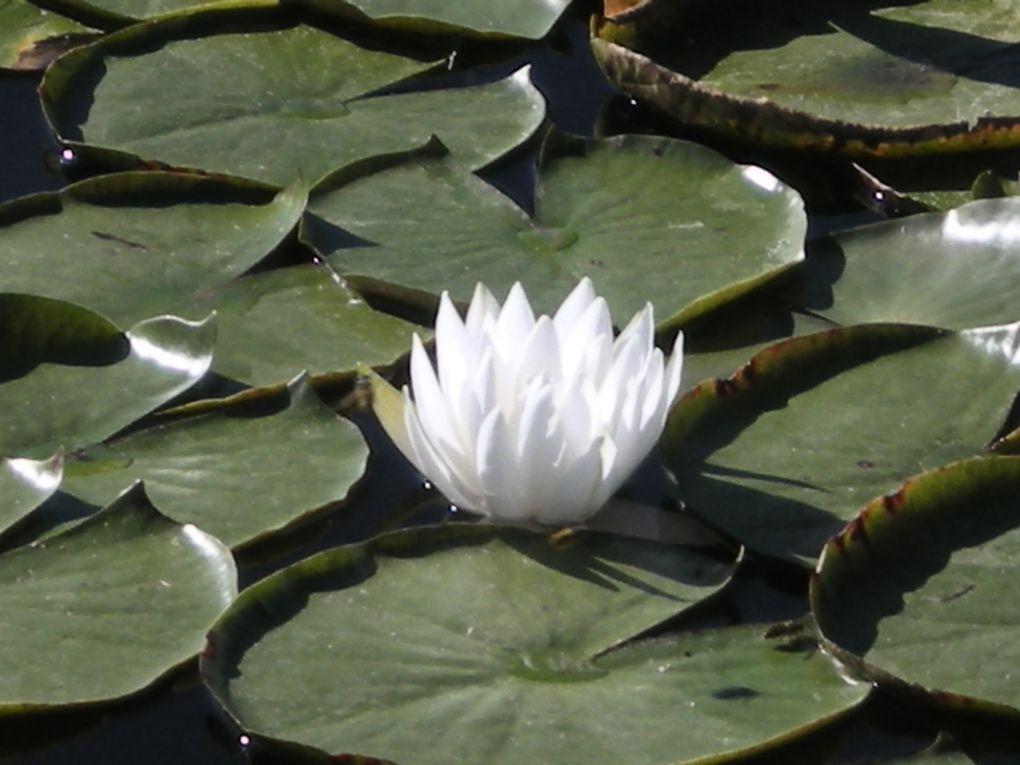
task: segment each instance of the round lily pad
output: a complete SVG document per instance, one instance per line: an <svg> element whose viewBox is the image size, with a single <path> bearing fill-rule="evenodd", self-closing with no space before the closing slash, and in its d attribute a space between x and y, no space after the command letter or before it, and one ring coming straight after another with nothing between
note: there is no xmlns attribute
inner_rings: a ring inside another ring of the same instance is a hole
<svg viewBox="0 0 1020 765"><path fill-rule="evenodd" d="M520 280L537 312L553 310L582 276L589 276L610 305L616 322L623 324L650 300L656 307L659 322L684 323L772 280L802 258L806 219L799 195L762 168L734 164L711 150L685 141L645 136L623 136L610 139L572 142L545 154L535 194L535 212L530 217L510 199L437 152L426 150L366 173L344 172L314 188L309 215L302 224L302 235L342 273L369 277L436 294L447 289L455 299L468 300L479 280L500 295ZM373 247L351 247L351 233Z"/></svg>
<svg viewBox="0 0 1020 765"><path fill-rule="evenodd" d="M972 706L975 699L1020 713L1020 648L1015 638L1020 625L1020 600L1017 583L1020 558L1020 457L985 457L963 461L913 477L895 491L868 504L850 525L826 544L811 586L812 607L823 634L843 649L864 659L867 666L938 693L934 697L944 702Z"/></svg>
<svg viewBox="0 0 1020 765"><path fill-rule="evenodd" d="M1010 323L1020 318L1015 286L1020 278L1020 253L1016 220L1020 213L1020 197L976 201L943 213L930 213L841 232L818 244L804 265L808 276L809 306L833 320L845 324L885 321L906 322L958 329Z"/></svg>
<svg viewBox="0 0 1020 765"><path fill-rule="evenodd" d="M247 177L282 186L302 179L310 184L337 167L377 154L410 149L438 133L466 165L476 168L489 163L529 137L541 123L545 112L543 96L531 85L526 68L498 82L466 88L386 95L373 93L430 68L434 64L361 47L317 27L302 24L275 28L240 22L234 13L192 14L134 26L65 56L48 69L42 87L43 100L52 125L64 140L85 150L114 151L120 162L147 160Z"/></svg>
<svg viewBox="0 0 1020 765"><path fill-rule="evenodd" d="M762 637L762 628L746 627L627 642L719 589L732 569L691 549L582 531L556 538L497 527L451 525L393 533L361 545L335 549L298 563L247 590L213 629L200 669L209 687L245 730L339 755L348 753L407 763L487 762L492 763L678 762L765 746L767 742L802 732L848 710L869 693L866 684L848 685L820 652L812 655Z"/></svg>
<svg viewBox="0 0 1020 765"><path fill-rule="evenodd" d="M80 328L64 323L54 330L54 323L66 322L68 312L63 302L36 298L19 302L23 306L37 306L30 314L27 308L16 317L20 323L29 315L32 320L14 327L22 341L19 358L33 361L11 379L0 378L0 411L6 413L0 427L0 454L37 458L103 440L193 385L210 367L215 339L215 323L212 316L200 322L191 322L168 315L139 322L123 333L112 331L83 348L67 343L60 330L71 326L78 337ZM113 327L109 323L79 307L71 307L71 314L92 316L92 326ZM53 309L37 310L39 303L47 303Z"/></svg>
<svg viewBox="0 0 1020 765"><path fill-rule="evenodd" d="M625 92L646 101L677 121L759 143L881 157L1017 146L1020 134L1020 95L1015 74L1020 55L1013 44L1020 29L1014 7L989 0L961 3L944 0L923 0L905 8L876 9L870 4L797 3L789 14L777 14L767 5L745 4L721 30L716 14L691 12L684 3L663 15L647 14L647 25L637 16L629 25L605 24L592 46L609 79ZM614 38L640 50L615 43ZM674 42L682 33L684 45Z"/></svg>
<svg viewBox="0 0 1020 765"><path fill-rule="evenodd" d="M97 447L82 449L69 456L62 492L99 507L137 480L145 480L148 494L171 519L197 524L231 546L238 546L292 523L315 510L343 499L363 472L368 451L357 427L323 406L303 375L295 380L283 393L251 392L218 403L202 402L201 413L117 438Z"/></svg>
<svg viewBox="0 0 1020 765"><path fill-rule="evenodd" d="M240 275L271 253L295 226L306 204L305 191L297 186L278 193L249 182L179 173L138 172L107 175L73 184L57 193L36 195L0 206L0 266L5 274L5 289L73 301L124 325L163 313L181 314L191 308L191 298ZM208 309L187 318L205 317Z"/></svg>
<svg viewBox="0 0 1020 765"><path fill-rule="evenodd" d="M1020 325L951 333L927 327L899 325L863 325L827 331L778 343L758 353L732 377L701 382L673 407L663 438L667 464L675 476L681 497L743 543L761 551L801 561L813 561L828 537L838 532L871 497L893 490L902 480L922 470L981 453L1004 424L1020 383Z"/></svg>
<svg viewBox="0 0 1020 765"><path fill-rule="evenodd" d="M0 654L0 712L9 713L116 699L141 690L201 649L205 631L236 594L236 571L229 551L219 541L192 525L180 526L160 514L149 502L140 486L136 486L94 517L60 536L0 555L0 631L4 636L4 649Z"/></svg>
<svg viewBox="0 0 1020 765"><path fill-rule="evenodd" d="M217 348L212 367L213 371L251 385L267 385L290 379L302 370L315 374L350 371L359 363L378 365L391 363L410 348L413 332L428 336L425 329L375 310L353 291L327 266L294 266L247 276L217 289L204 291L196 302L200 313L216 310L218 331Z"/></svg>

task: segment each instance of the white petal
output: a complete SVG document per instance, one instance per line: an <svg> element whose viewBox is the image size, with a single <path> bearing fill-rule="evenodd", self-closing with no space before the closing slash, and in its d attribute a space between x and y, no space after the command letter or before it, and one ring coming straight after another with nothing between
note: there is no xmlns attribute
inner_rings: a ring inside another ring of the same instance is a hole
<svg viewBox="0 0 1020 765"><path fill-rule="evenodd" d="M444 291L441 296L435 324L435 340L439 381L441 387L447 394L452 393L451 399L456 397L469 374L469 369L475 364L475 351L474 346L456 309L449 297L448 293Z"/></svg>
<svg viewBox="0 0 1020 765"><path fill-rule="evenodd" d="M577 387L564 387L558 390L556 404L559 420L559 429L563 432L566 446L566 459L573 461L588 450L602 428L596 414L599 403L598 394L591 379L582 379Z"/></svg>
<svg viewBox="0 0 1020 765"><path fill-rule="evenodd" d="M537 380L538 385L532 387L525 398L516 435L516 450L524 504L529 508L528 513L531 517L539 514L549 505L558 476L565 449L564 435L558 427L553 391L549 385Z"/></svg>
<svg viewBox="0 0 1020 765"><path fill-rule="evenodd" d="M684 348L684 336L682 332L679 332L674 343L674 348L667 367L665 375L667 381L666 392L666 409L671 407L675 399L680 387L683 364Z"/></svg>
<svg viewBox="0 0 1020 765"><path fill-rule="evenodd" d="M599 489L602 484L602 459L601 450L604 439L598 439L590 442L588 449L575 460L566 464L557 472L554 491L548 505L543 508L536 508L535 520L550 524L570 524L579 522L593 515L601 506L598 502L599 496Z"/></svg>
<svg viewBox="0 0 1020 765"><path fill-rule="evenodd" d="M654 310L651 303L646 303L645 307L634 316L618 337L614 347L614 353L619 353L619 349L629 343L634 342L643 349L645 354L638 366L643 368L647 361L647 357L651 352L654 346Z"/></svg>
<svg viewBox="0 0 1020 765"><path fill-rule="evenodd" d="M641 337L631 334L622 344L618 341L615 347L612 365L598 392L598 402L596 414L605 427L614 427L620 416L623 399L627 392L628 383L642 373L647 349L641 345L644 341Z"/></svg>
<svg viewBox="0 0 1020 765"><path fill-rule="evenodd" d="M564 300L556 312L553 320L557 331L560 337L566 337L569 331L578 321L584 312L596 297L592 282L588 277L583 277Z"/></svg>
<svg viewBox="0 0 1020 765"><path fill-rule="evenodd" d="M561 367L565 378L573 377L579 374L589 376L598 383L608 368L613 348L613 333L610 312L604 299L598 297L586 309L577 320L573 327L563 330L557 327L562 355Z"/></svg>
<svg viewBox="0 0 1020 765"><path fill-rule="evenodd" d="M481 495L465 484L461 477L455 474L448 463L444 460L424 432L415 406L405 387L405 424L413 454L406 455L424 476L435 485L438 490L454 504L465 509L477 510L483 503Z"/></svg>
<svg viewBox="0 0 1020 765"><path fill-rule="evenodd" d="M502 414L497 408L483 419L478 435L476 459L481 490L485 497L485 513L502 520L521 520L528 509L522 500L522 487L511 437Z"/></svg>
<svg viewBox="0 0 1020 765"><path fill-rule="evenodd" d="M665 398L664 383L665 385L664 361L661 351L656 348L645 371L645 375L641 386L642 408L638 427L643 429L655 419L656 413L662 409Z"/></svg>
<svg viewBox="0 0 1020 765"><path fill-rule="evenodd" d="M519 350L520 345L525 341L535 323L534 315L527 297L521 284L517 282L512 286L500 312L492 338L498 352L512 353Z"/></svg>
<svg viewBox="0 0 1020 765"><path fill-rule="evenodd" d="M599 451L602 473L600 483L595 492L592 502L596 510L602 507L608 500L620 487L633 470L621 469L620 464L624 457L617 443L611 438L603 438Z"/></svg>
<svg viewBox="0 0 1020 765"><path fill-rule="evenodd" d="M433 443L454 446L459 442L450 419L455 415L450 412L436 376L435 371L419 337L413 335L410 368L411 387L423 428Z"/></svg>
<svg viewBox="0 0 1020 765"><path fill-rule="evenodd" d="M536 322L522 347L515 349L518 359L515 384L518 389L524 388L530 381L543 376L551 379L559 376L560 349L557 335L552 322L548 316L542 315Z"/></svg>
<svg viewBox="0 0 1020 765"><path fill-rule="evenodd" d="M476 286L467 314L465 324L468 334L473 338L479 338L487 322L495 322L499 313L499 303L485 285L479 282Z"/></svg>

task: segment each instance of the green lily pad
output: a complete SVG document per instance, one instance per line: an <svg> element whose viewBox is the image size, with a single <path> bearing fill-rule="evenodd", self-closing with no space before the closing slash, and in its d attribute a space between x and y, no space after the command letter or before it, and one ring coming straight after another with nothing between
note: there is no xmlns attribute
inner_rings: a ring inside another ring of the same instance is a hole
<svg viewBox="0 0 1020 765"><path fill-rule="evenodd" d="M29 294L0 293L0 346L5 350L0 363L0 382L22 377L44 363L76 365L101 364L104 359L114 360L123 348L123 337L116 325L94 312L74 304Z"/></svg>
<svg viewBox="0 0 1020 765"><path fill-rule="evenodd" d="M63 474L63 458L58 454L46 460L35 460L0 457L0 533L19 521L53 494L61 482Z"/></svg>
<svg viewBox="0 0 1020 765"><path fill-rule="evenodd" d="M838 329L781 342L761 352L731 378L703 382L674 405L663 439L668 466L675 475L681 496L707 518L749 546L768 553L803 561L813 560L828 537L838 532L870 498L894 489L902 480L921 471L982 452L1004 424L1020 382L1020 324L954 333L919 326L865 325Z"/></svg>
<svg viewBox="0 0 1020 765"><path fill-rule="evenodd" d="M5 289L73 301L125 325L161 313L180 314L190 307L191 297L229 281L259 262L281 242L297 223L306 202L305 192L299 186L277 193L247 182L174 173L142 172L108 175L74 184L57 193L34 195L0 207L0 266L5 274ZM192 317L206 316L207 310Z"/></svg>
<svg viewBox="0 0 1020 765"><path fill-rule="evenodd" d="M92 37L92 30L72 20L35 6L26 0L0 0L0 68L27 71L41 70L60 53Z"/></svg>
<svg viewBox="0 0 1020 765"><path fill-rule="evenodd" d="M389 364L410 348L412 333L429 334L421 328L373 309L351 290L327 267L298 266L279 269L246 277L203 295L199 306L204 313L215 307L217 313L218 341L212 371L252 385L267 385L289 379L302 369L314 374L352 371L359 362L374 365Z"/></svg>
<svg viewBox="0 0 1020 765"><path fill-rule="evenodd" d="M734 23L720 32L717 15L677 13L673 29L682 26L684 46L663 29L629 30L641 53L599 38L592 46L610 80L625 92L646 101L678 121L761 143L791 147L831 150L858 156L888 156L1017 146L1020 139L1020 80L1015 76L1020 56L1013 44L1020 29L1014 7L988 0L960 3L930 0L906 8L871 12L872 4L797 2L782 15L765 5L746 4ZM620 32L609 24L602 33L612 39Z"/></svg>
<svg viewBox="0 0 1020 765"><path fill-rule="evenodd" d="M418 765L455 762L517 763L676 762L760 747L843 713L867 695L867 686L844 683L823 654L807 655L761 638L761 627L744 627L652 640L626 641L716 591L732 570L688 548L578 531L560 545L548 537L505 528L455 525L399 532L359 545L327 551L280 572L246 591L214 628L200 666L206 683L231 715L250 733L295 742L333 754L351 753Z"/></svg>
<svg viewBox="0 0 1020 765"><path fill-rule="evenodd" d="M479 280L502 297L513 282L521 280L536 311L547 312L556 307L584 274L591 277L598 293L606 298L618 323L623 324L649 300L656 306L659 321L678 326L776 278L802 257L806 221L800 196L761 168L734 164L709 149L679 140L641 136L623 136L610 139L570 142L555 154L546 152L535 194L535 213L530 217L512 201L430 147L374 172L343 171L314 190L308 216L301 226L302 237L322 252L341 273L368 277L435 294L447 289L456 300L468 300ZM375 247L350 247L351 233Z"/></svg>
<svg viewBox="0 0 1020 765"><path fill-rule="evenodd" d="M94 517L56 538L0 555L0 631L4 636L4 649L0 654L0 712L7 713L116 699L141 690L200 650L207 628L236 595L236 571L230 553L218 540L193 526L181 526L160 515L138 485Z"/></svg>
<svg viewBox="0 0 1020 765"><path fill-rule="evenodd" d="M0 381L0 410L5 414L0 426L0 454L37 457L103 440L190 387L210 368L216 327L212 316L200 322L190 322L169 315L141 321L122 334L116 333L91 348L89 354L38 365L13 379ZM46 358L52 347L45 344L47 333L39 330L36 343L25 352L30 359ZM45 301L56 306L66 306L58 301ZM58 311L55 320L63 320L64 314Z"/></svg>
<svg viewBox="0 0 1020 765"><path fill-rule="evenodd" d="M304 0L310 5L323 11L370 19L380 25L418 32L465 32L484 36L517 37L536 40L544 37L570 4L570 0L463 0L452 4L443 0Z"/></svg>
<svg viewBox="0 0 1020 765"><path fill-rule="evenodd" d="M341 500L364 471L368 451L357 427L324 407L303 376L292 382L282 394L248 392L214 405L203 401L202 413L130 434L68 456L62 493L99 507L137 480L144 480L149 497L170 517L180 523L194 523L234 548L291 524L318 509Z"/></svg>
<svg viewBox="0 0 1020 765"><path fill-rule="evenodd" d="M131 162L133 157L242 176L283 186L301 178L311 183L337 167L371 155L409 149L438 133L465 164L475 169L489 163L529 137L544 120L545 100L531 84L526 68L499 82L467 88L371 96L376 92L434 65L361 47L306 24L281 28L252 27L250 32L237 32L238 18L227 28L231 13L221 12L174 17L131 27L64 57L47 70L41 92L51 123L62 138L87 154L90 148L115 153L121 162Z"/></svg>
<svg viewBox="0 0 1020 765"><path fill-rule="evenodd" d="M1009 323L1020 318L1015 286L1020 280L1020 254L1016 221L1020 213L1020 197L976 201L944 213L919 214L904 220L891 221L836 234L813 251L805 266L809 282L809 306L835 321L846 324L873 322L905 322L959 329Z"/></svg>
<svg viewBox="0 0 1020 765"><path fill-rule="evenodd" d="M1020 600L1016 596L1020 550L1020 457L987 457L963 461L909 479L898 491L871 502L849 526L826 545L810 590L813 609L824 635L845 650L863 658L867 665L916 685L938 690L938 700L973 707L970 698L1020 713L1020 647L1014 638L1020 625Z"/></svg>

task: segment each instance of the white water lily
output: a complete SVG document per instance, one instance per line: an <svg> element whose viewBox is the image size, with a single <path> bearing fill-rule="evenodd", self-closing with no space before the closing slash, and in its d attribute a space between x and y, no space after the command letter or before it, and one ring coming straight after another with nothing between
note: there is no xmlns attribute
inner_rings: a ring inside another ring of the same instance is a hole
<svg viewBox="0 0 1020 765"><path fill-rule="evenodd" d="M535 317L521 284L513 285L502 308L487 288L479 283L463 322L446 292L442 295L435 328L436 368L416 335L413 341L410 375L411 389L403 389L403 422L383 423L404 454L454 505L502 520L567 525L583 521L601 508L652 449L661 434L668 411L679 389L682 366L682 335L678 335L669 364L654 344L653 307L648 303L614 341L610 312L604 299L595 295L591 281L584 277L553 316Z"/></svg>

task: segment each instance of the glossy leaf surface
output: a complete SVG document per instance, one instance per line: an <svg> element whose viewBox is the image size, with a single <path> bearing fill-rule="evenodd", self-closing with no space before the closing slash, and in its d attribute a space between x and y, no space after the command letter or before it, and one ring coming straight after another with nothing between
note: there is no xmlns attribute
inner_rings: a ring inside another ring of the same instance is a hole
<svg viewBox="0 0 1020 765"><path fill-rule="evenodd" d="M136 480L144 480L149 496L168 516L181 523L194 523L233 547L283 527L325 505L342 500L363 471L368 451L356 426L324 407L303 377L297 379L284 394L252 393L218 403L203 401L202 414L174 421L79 451L69 459L63 492L100 507Z"/></svg>
<svg viewBox="0 0 1020 765"><path fill-rule="evenodd" d="M497 158L531 135L544 117L544 99L531 84L526 69L500 81L471 88L370 96L374 92L428 69L433 64L362 47L308 25L244 32L222 29L222 33L191 37L193 26L205 23L216 31L215 21L184 17L130 28L64 58L46 73L43 89L52 124L65 139L174 165L237 175L284 186L300 179L310 183L334 169L361 158L418 146L438 133L466 165L479 168Z"/></svg>
<svg viewBox="0 0 1020 765"><path fill-rule="evenodd" d="M707 381L685 395L672 411L663 442L682 497L715 523L749 546L769 553L806 560L814 559L829 536L839 531L871 497L890 491L906 478L920 471L982 452L1005 421L1020 382L1018 325L952 334L918 326L868 325L834 330L776 344L761 352L730 379Z"/></svg>
<svg viewBox="0 0 1020 765"><path fill-rule="evenodd" d="M425 154L360 177L347 174L316 189L310 208L318 220L305 220L303 235L343 273L365 275L436 294L447 289L455 299L467 301L480 280L501 297L513 282L522 281L537 312L555 308L583 274L591 277L597 292L608 300L615 320L624 323L651 299L657 310L657 321L684 322L764 284L801 259L806 221L800 196L761 168L735 165L714 152L686 142L662 138L628 136L574 144L544 161L536 190L535 213L530 217L508 198L448 160ZM350 247L350 233L377 246Z"/></svg>
<svg viewBox="0 0 1020 765"><path fill-rule="evenodd" d="M5 712L114 699L137 692L200 650L206 629L236 594L236 573L230 553L217 540L193 526L180 526L161 515L149 502L141 487L136 487L84 524L44 543L0 555L0 629L4 636L4 650L0 654L0 710Z"/></svg>
<svg viewBox="0 0 1020 765"><path fill-rule="evenodd" d="M297 223L305 204L304 192L297 187L275 194L254 184L182 174L147 172L108 175L71 185L58 193L37 195L0 207L0 266L5 270L4 288L76 302L125 325L163 313L180 314L190 309L192 297L237 277L269 254ZM197 319L208 315L208 308L188 317Z"/></svg>
<svg viewBox="0 0 1020 765"><path fill-rule="evenodd" d="M201 322L189 322L169 315L139 322L123 334L117 334L94 346L87 356L38 365L15 378L0 382L0 409L6 413L0 427L0 453L38 458L62 448L68 450L106 438L187 389L203 376L211 363L216 327L212 316ZM27 352L43 356L50 350L44 343L33 344ZM67 306L56 301L47 301L57 306Z"/></svg>
<svg viewBox="0 0 1020 765"><path fill-rule="evenodd" d="M21 458L0 457L0 533L21 519L52 495L61 482L63 474L63 461L59 454L46 460L32 460Z"/></svg>
<svg viewBox="0 0 1020 765"><path fill-rule="evenodd" d="M637 763L676 762L714 753L754 747L794 727L812 724L846 710L868 693L863 686L847 686L823 656L783 651L760 637L760 629L744 628L621 645L623 640L684 609L718 588L729 570L689 549L580 531L555 546L548 537L497 528L454 526L396 533L359 546L330 550L285 570L247 591L210 634L212 649L201 668L213 691L246 729L336 753L349 752L406 762L429 763L474 760L494 763L625 761ZM787 682L812 691L801 696L780 690ZM280 670L300 654L301 666Z"/></svg>

